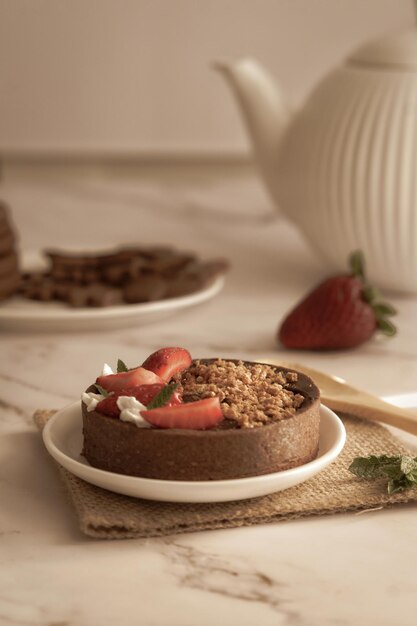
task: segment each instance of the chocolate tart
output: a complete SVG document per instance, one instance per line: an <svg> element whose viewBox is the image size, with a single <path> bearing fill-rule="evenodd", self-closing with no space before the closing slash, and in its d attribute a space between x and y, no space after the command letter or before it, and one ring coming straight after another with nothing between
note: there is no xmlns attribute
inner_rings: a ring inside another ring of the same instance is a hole
<svg viewBox="0 0 417 626"><path fill-rule="evenodd" d="M255 428L241 428L231 427L228 419L215 429L206 430L139 428L133 424L94 411L88 412L86 406L82 403L84 445L83 454L91 465L100 469L132 476L157 479L185 481L205 481L233 479L267 474L292 468L309 462L317 456L319 444L320 401L319 390L310 378L297 371L297 382L287 384L288 389L303 396L302 404L295 414ZM284 374L295 371L276 366L269 366ZM211 364L215 359L204 359L202 363ZM96 390L92 385L87 391ZM254 365L244 361L242 365Z"/></svg>

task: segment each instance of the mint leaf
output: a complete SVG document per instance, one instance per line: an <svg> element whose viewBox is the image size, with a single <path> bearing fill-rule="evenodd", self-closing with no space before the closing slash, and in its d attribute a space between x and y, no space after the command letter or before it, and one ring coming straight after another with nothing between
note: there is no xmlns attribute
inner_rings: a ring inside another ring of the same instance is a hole
<svg viewBox="0 0 417 626"><path fill-rule="evenodd" d="M127 372L128 370L128 369L125 363L120 359L118 359L117 364L117 373Z"/></svg>
<svg viewBox="0 0 417 626"><path fill-rule="evenodd" d="M372 455L367 457L356 457L349 467L348 469L359 478L369 479L378 478L385 476L384 470L394 463L400 464L401 457L395 457L384 455L378 456Z"/></svg>
<svg viewBox="0 0 417 626"><path fill-rule="evenodd" d="M411 487L412 486L409 482L405 476L402 477L398 479L393 479L389 480L388 485L388 491L389 495L393 494L397 492L403 491Z"/></svg>
<svg viewBox="0 0 417 626"><path fill-rule="evenodd" d="M148 410L161 407L166 405L169 401L178 386L178 383L174 384L167 385L161 389L161 390L152 400L147 406Z"/></svg>
<svg viewBox="0 0 417 626"><path fill-rule="evenodd" d="M113 393L114 392L109 392L97 383L94 383L94 385L100 394L104 396L105 397L107 397Z"/></svg>
<svg viewBox="0 0 417 626"><path fill-rule="evenodd" d="M356 457L348 469L359 478L367 479L388 478L387 488L390 495L397 492L414 487L417 483L417 457L380 455L380 456L371 455L367 457Z"/></svg>
<svg viewBox="0 0 417 626"><path fill-rule="evenodd" d="M417 473L417 460L412 457L408 456L403 456L401 460L401 470L408 478L413 475Z"/></svg>
<svg viewBox="0 0 417 626"><path fill-rule="evenodd" d="M391 495L401 490L401 488L399 484L399 481L391 480L389 480L387 486L388 494Z"/></svg>

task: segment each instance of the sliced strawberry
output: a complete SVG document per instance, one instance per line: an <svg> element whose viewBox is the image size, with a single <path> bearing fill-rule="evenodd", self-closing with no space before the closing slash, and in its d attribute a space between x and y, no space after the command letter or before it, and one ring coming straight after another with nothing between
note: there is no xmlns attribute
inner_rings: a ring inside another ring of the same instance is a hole
<svg viewBox="0 0 417 626"><path fill-rule="evenodd" d="M142 367L155 373L165 381L169 381L175 373L179 372L187 368L191 365L192 361L191 355L185 348L171 347L160 349L149 356L142 365Z"/></svg>
<svg viewBox="0 0 417 626"><path fill-rule="evenodd" d="M155 384L134 386L116 391L102 400L97 405L96 410L99 412L112 417L119 417L120 413L120 410L117 405L117 399L121 396L133 396L140 402L146 406L151 402L155 396L159 394L161 390L165 387L165 383L157 383ZM165 406L176 406L182 404L182 399L178 391L174 391L168 402Z"/></svg>
<svg viewBox="0 0 417 626"><path fill-rule="evenodd" d="M163 381L158 375L142 367L140 367L120 373L104 376L99 376L95 382L108 391L117 391L121 389L125 389L131 387L143 385L151 385L157 383L161 384Z"/></svg>
<svg viewBox="0 0 417 626"><path fill-rule="evenodd" d="M117 401L118 395L111 394L99 402L96 407L96 411L103 414L113 417L118 418L120 414L120 410L117 405Z"/></svg>
<svg viewBox="0 0 417 626"><path fill-rule="evenodd" d="M152 425L162 428L171 428L201 430L205 430L216 426L223 418L220 402L218 397L214 397L184 404L180 406L165 407L141 411L142 417Z"/></svg>
<svg viewBox="0 0 417 626"><path fill-rule="evenodd" d="M155 396L159 394L162 389L167 386L163 383L154 383L156 384L144 385L140 385L140 386L118 392L118 395L134 395L140 402L146 406L153 400ZM177 405L182 404L182 399L180 394L178 391L174 391L171 396L169 400L165 406L173 406Z"/></svg>

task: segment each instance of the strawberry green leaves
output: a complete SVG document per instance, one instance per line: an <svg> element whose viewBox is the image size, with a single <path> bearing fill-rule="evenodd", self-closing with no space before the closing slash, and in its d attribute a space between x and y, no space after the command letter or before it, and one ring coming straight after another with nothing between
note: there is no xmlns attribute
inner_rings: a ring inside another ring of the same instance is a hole
<svg viewBox="0 0 417 626"><path fill-rule="evenodd" d="M417 486L417 457L403 456L392 456L384 455L378 456L372 455L367 457L356 457L349 467L349 471L359 478L370 480L371 479L388 478L387 488L389 495Z"/></svg>
<svg viewBox="0 0 417 626"><path fill-rule="evenodd" d="M378 318L377 316L377 326L380 331L387 336L390 337L394 336L397 332L397 328L395 326L391 321L386 319L387 318Z"/></svg>
<svg viewBox="0 0 417 626"><path fill-rule="evenodd" d="M357 277L365 281L364 265L365 266L364 256L361 250L356 250L350 254L348 261L351 272L352 275Z"/></svg>
<svg viewBox="0 0 417 626"><path fill-rule="evenodd" d="M365 276L365 263L363 253L359 250L352 253L349 257L349 265L352 275L360 279L363 283L363 299L371 306L375 316L377 325L377 329L387 336L393 337L397 332L397 327L387 318L397 314L396 309L388 303L380 301L381 295L378 289L368 283Z"/></svg>

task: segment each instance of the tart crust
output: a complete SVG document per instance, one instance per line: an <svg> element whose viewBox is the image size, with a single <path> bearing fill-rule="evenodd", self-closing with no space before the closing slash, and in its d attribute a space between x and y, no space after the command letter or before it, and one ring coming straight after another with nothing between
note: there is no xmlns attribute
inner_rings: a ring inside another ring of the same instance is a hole
<svg viewBox="0 0 417 626"><path fill-rule="evenodd" d="M84 444L82 453L91 465L100 469L132 476L168 480L193 481L204 481L234 479L267 474L292 468L311 461L317 456L319 443L320 403L319 390L310 378L298 371L297 381L288 384L287 388L304 396L304 401L295 414L257 428L238 428L202 430L141 428L94 411L89 412L82 402ZM285 373L296 371L276 366L268 366ZM199 360L210 365L216 359Z"/></svg>

